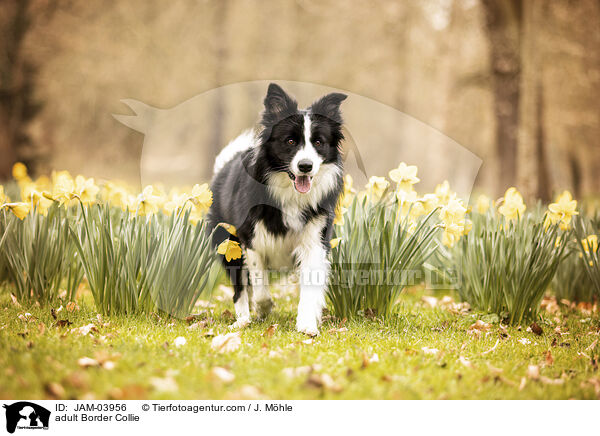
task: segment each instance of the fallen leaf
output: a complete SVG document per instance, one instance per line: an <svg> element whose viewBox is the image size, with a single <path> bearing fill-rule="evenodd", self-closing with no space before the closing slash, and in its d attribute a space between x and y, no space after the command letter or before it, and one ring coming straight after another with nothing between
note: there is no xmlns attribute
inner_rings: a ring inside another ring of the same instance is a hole
<svg viewBox="0 0 600 436"><path fill-rule="evenodd" d="M332 329L328 330L328 333L344 333L348 331L349 330L345 327L341 327L339 328L330 328Z"/></svg>
<svg viewBox="0 0 600 436"><path fill-rule="evenodd" d="M64 387L60 384L56 382L50 382L45 386L45 390L48 395L55 399L61 399L65 397L65 391Z"/></svg>
<svg viewBox="0 0 600 436"><path fill-rule="evenodd" d="M95 359L88 357L82 357L77 360L78 365L84 368L99 366L99 362Z"/></svg>
<svg viewBox="0 0 600 436"><path fill-rule="evenodd" d="M552 379L544 376L540 376L539 381L543 383L543 384L556 385L560 385L564 384L565 380L560 378L558 379Z"/></svg>
<svg viewBox="0 0 600 436"><path fill-rule="evenodd" d="M271 325L264 331L262 335L269 338L273 336L274 332L277 330L278 326L278 324L275 324Z"/></svg>
<svg viewBox="0 0 600 436"><path fill-rule="evenodd" d="M175 347L179 348L180 347L184 346L187 342L186 338L182 336L178 336L180 337L175 338L174 343Z"/></svg>
<svg viewBox="0 0 600 436"><path fill-rule="evenodd" d="M69 312L79 311L79 307L77 303L73 301L72 301L68 303L67 302L66 309Z"/></svg>
<svg viewBox="0 0 600 436"><path fill-rule="evenodd" d="M57 320L55 326L58 327L66 327L72 324L73 323L66 319L61 319L63 320Z"/></svg>
<svg viewBox="0 0 600 436"><path fill-rule="evenodd" d="M231 372L225 368L221 367L213 367L210 372L210 377L214 380L227 384L231 383L235 380L235 375Z"/></svg>
<svg viewBox="0 0 600 436"><path fill-rule="evenodd" d="M539 336L541 336L543 333L543 329L535 322L533 322L530 326L531 331L535 334Z"/></svg>
<svg viewBox="0 0 600 436"><path fill-rule="evenodd" d="M531 341L529 339L525 338L522 338L518 340L521 344L526 345L531 344Z"/></svg>
<svg viewBox="0 0 600 436"><path fill-rule="evenodd" d="M467 329L470 331L478 331L482 332L490 330L491 326L492 325L481 320L478 320Z"/></svg>
<svg viewBox="0 0 600 436"><path fill-rule="evenodd" d="M16 306L17 307L21 307L21 306L17 299L15 295L11 293L10 296L12 304Z"/></svg>
<svg viewBox="0 0 600 436"><path fill-rule="evenodd" d="M25 314L20 314L18 315L18 319L22 320L22 321L26 322L30 321L33 317L31 313L23 313Z"/></svg>
<svg viewBox="0 0 600 436"><path fill-rule="evenodd" d="M527 369L527 377L528 377L533 380L538 380L540 376L540 370L538 365L529 365Z"/></svg>
<svg viewBox="0 0 600 436"><path fill-rule="evenodd" d="M149 381L150 385L158 392L175 392L179 390L178 385L174 378L169 376L163 378L157 377L151 377Z"/></svg>
<svg viewBox="0 0 600 436"><path fill-rule="evenodd" d="M474 366L471 361L466 358L462 356L459 356L459 362L464 366L472 369Z"/></svg>
<svg viewBox="0 0 600 436"><path fill-rule="evenodd" d="M328 390L334 392L339 392L343 389L341 386L334 382L333 378L327 374L321 374L313 373L309 375L306 381L306 385L310 387L323 389Z"/></svg>
<svg viewBox="0 0 600 436"><path fill-rule="evenodd" d="M241 332L232 332L224 335L219 335L213 338L211 344L211 348L216 351L220 353L226 353L236 351L240 347L241 343Z"/></svg>
<svg viewBox="0 0 600 436"><path fill-rule="evenodd" d="M434 356L439 354L439 350L435 348L430 348L426 346L425 346L420 349L426 354L433 355L435 355Z"/></svg>
<svg viewBox="0 0 600 436"><path fill-rule="evenodd" d="M548 350L545 354L545 358L546 364L550 366L553 365L554 361L554 359L550 350Z"/></svg>
<svg viewBox="0 0 600 436"><path fill-rule="evenodd" d="M71 332L74 332L79 334L83 336L85 336L92 332L98 332L97 328L94 324L90 323L90 324L77 328L72 329Z"/></svg>
<svg viewBox="0 0 600 436"><path fill-rule="evenodd" d="M438 299L436 297L430 296L423 296L421 299L421 301L425 303L427 306L431 308L435 308L436 307L438 303Z"/></svg>

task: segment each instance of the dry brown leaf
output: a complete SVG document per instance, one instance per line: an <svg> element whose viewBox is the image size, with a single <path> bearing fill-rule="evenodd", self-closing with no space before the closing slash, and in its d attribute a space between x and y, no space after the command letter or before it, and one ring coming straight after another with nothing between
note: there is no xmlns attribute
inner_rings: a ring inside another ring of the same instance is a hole
<svg viewBox="0 0 600 436"><path fill-rule="evenodd" d="M63 320L57 320L55 326L58 327L66 327L72 324L72 322L66 319L61 319Z"/></svg>
<svg viewBox="0 0 600 436"><path fill-rule="evenodd" d="M540 369L538 365L529 365L527 369L527 377L528 377L533 380L538 380L540 376Z"/></svg>
<svg viewBox="0 0 600 436"><path fill-rule="evenodd" d="M530 330L535 334L539 336L541 336L543 333L543 329L535 322L533 322L529 327Z"/></svg>
<svg viewBox="0 0 600 436"><path fill-rule="evenodd" d="M235 376L232 372L225 368L221 367L213 367L210 372L210 379L227 384L231 383L235 380Z"/></svg>
<svg viewBox="0 0 600 436"><path fill-rule="evenodd" d="M10 296L12 304L17 307L21 307L21 306L17 299L15 295L11 293Z"/></svg>
<svg viewBox="0 0 600 436"><path fill-rule="evenodd" d="M439 354L439 350L435 348L430 348L426 346L425 346L420 349L426 354L433 355L435 356Z"/></svg>
<svg viewBox="0 0 600 436"><path fill-rule="evenodd" d="M459 356L459 362L464 366L471 369L475 367L474 366L470 360L462 356Z"/></svg>
<svg viewBox="0 0 600 436"><path fill-rule="evenodd" d="M93 367L99 366L99 362L95 359L88 357L82 357L77 360L78 365L84 368Z"/></svg>
<svg viewBox="0 0 600 436"><path fill-rule="evenodd" d="M527 381L526 377L522 377L520 381L520 383L518 389L520 391L522 391L525 387L527 383Z"/></svg>
<svg viewBox="0 0 600 436"><path fill-rule="evenodd" d="M220 353L226 353L236 351L240 347L241 343L241 332L232 332L224 335L219 335L213 338L211 344L211 348L216 351Z"/></svg>
<svg viewBox="0 0 600 436"><path fill-rule="evenodd" d="M341 327L339 328L333 328L329 330L328 329L328 333L344 333L348 331L349 330L345 327Z"/></svg>
<svg viewBox="0 0 600 436"><path fill-rule="evenodd" d="M552 354L550 350L548 350L545 354L545 360L546 364L550 366L553 365L554 361L553 355Z"/></svg>
<svg viewBox="0 0 600 436"><path fill-rule="evenodd" d="M560 378L558 379L552 379L544 376L540 376L539 379L540 382L544 384L555 385L560 385L564 384L565 380Z"/></svg>
<svg viewBox="0 0 600 436"><path fill-rule="evenodd" d="M430 296L423 296L421 299L421 301L425 303L425 305L431 308L435 308L436 307L438 303L438 299L436 297Z"/></svg>
<svg viewBox="0 0 600 436"><path fill-rule="evenodd" d="M468 328L468 331L477 331L482 332L490 330L491 326L492 325L481 320L478 320Z"/></svg>
<svg viewBox="0 0 600 436"><path fill-rule="evenodd" d="M66 304L66 309L68 312L72 312L77 311L80 309L77 303L73 301L71 301Z"/></svg>
<svg viewBox="0 0 600 436"><path fill-rule="evenodd" d="M335 392L339 392L343 389L341 386L334 382L333 378L327 374L321 374L313 373L309 375L306 381L306 385L310 387L318 388Z"/></svg>
<svg viewBox="0 0 600 436"><path fill-rule="evenodd" d="M172 376L167 376L163 378L157 377L151 377L149 381L150 385L158 392L174 392L178 391L178 384Z"/></svg>
<svg viewBox="0 0 600 436"><path fill-rule="evenodd" d="M65 397L65 391L64 387L60 384L56 382L50 382L45 386L45 390L48 395L55 399L61 399Z"/></svg>
<svg viewBox="0 0 600 436"><path fill-rule="evenodd" d="M560 310L556 298L552 297L544 297L542 300L541 304L541 308L546 311L552 314L555 314L561 311Z"/></svg>
<svg viewBox="0 0 600 436"><path fill-rule="evenodd" d="M98 331L97 327L93 324L91 323L84 326L77 328L72 329L71 331L72 333L76 333L80 335L85 336L91 333L92 332L98 332Z"/></svg>
<svg viewBox="0 0 600 436"><path fill-rule="evenodd" d="M269 338L273 336L274 332L277 330L278 326L278 324L275 324L271 325L264 331L262 335Z"/></svg>

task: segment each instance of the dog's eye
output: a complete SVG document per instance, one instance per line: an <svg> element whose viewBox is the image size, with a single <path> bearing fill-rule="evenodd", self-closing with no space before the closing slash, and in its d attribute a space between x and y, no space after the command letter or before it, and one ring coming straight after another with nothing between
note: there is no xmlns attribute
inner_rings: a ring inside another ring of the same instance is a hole
<svg viewBox="0 0 600 436"><path fill-rule="evenodd" d="M318 140L314 142L314 144L317 148L318 147L322 145L322 142Z"/></svg>
<svg viewBox="0 0 600 436"><path fill-rule="evenodd" d="M295 144L296 146L296 142L295 140L290 138L290 139L287 140L288 145L294 146Z"/></svg>

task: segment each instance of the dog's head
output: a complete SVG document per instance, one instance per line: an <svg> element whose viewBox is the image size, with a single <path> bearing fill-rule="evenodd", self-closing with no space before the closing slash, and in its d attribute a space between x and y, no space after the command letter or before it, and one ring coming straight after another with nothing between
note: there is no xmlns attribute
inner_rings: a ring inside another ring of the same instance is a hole
<svg viewBox="0 0 600 436"><path fill-rule="evenodd" d="M347 96L340 93L332 93L324 96L305 109L299 109L296 101L292 98L279 86L272 83L269 87L264 102L265 109L263 113L261 123L264 128L261 134L261 145L272 172L286 172L298 192L303 194L310 191L314 179L324 165L331 164L341 166L342 117L340 111L340 104Z"/></svg>

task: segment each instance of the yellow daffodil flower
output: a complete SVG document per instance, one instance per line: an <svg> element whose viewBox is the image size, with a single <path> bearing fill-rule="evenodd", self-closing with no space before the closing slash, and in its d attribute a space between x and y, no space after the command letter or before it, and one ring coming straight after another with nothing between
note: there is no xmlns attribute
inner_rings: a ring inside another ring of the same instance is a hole
<svg viewBox="0 0 600 436"><path fill-rule="evenodd" d="M20 181L28 178L28 172L26 167L23 163L19 162L18 162L13 165L12 170L12 174L14 179L18 181Z"/></svg>
<svg viewBox="0 0 600 436"><path fill-rule="evenodd" d="M596 235L589 235L587 238L582 240L582 244L585 252L589 255L590 251L597 254L598 248L598 236Z"/></svg>
<svg viewBox="0 0 600 436"><path fill-rule="evenodd" d="M565 190L563 193L558 196L556 202L549 205L548 207L549 211L546 217L544 224L545 228L558 222L562 230L569 230L572 216L579 214L576 210L577 206L577 201L573 199L571 193Z"/></svg>
<svg viewBox="0 0 600 436"><path fill-rule="evenodd" d="M18 219L22 220L28 215L31 209L31 205L29 203L19 202L14 203L6 203L1 206L8 208Z"/></svg>
<svg viewBox="0 0 600 436"><path fill-rule="evenodd" d="M506 218L511 219L517 219L523 216L526 209L526 205L524 203L523 198L516 188L512 187L505 192L502 204L498 209L498 212Z"/></svg>
<svg viewBox="0 0 600 436"><path fill-rule="evenodd" d="M230 234L234 236L237 236L237 231L236 227L230 224L226 223L219 223L218 226L223 228Z"/></svg>
<svg viewBox="0 0 600 436"><path fill-rule="evenodd" d="M389 183L384 177L372 176L366 186L367 194L370 198L376 201L380 199L383 195L386 190L389 186Z"/></svg>
<svg viewBox="0 0 600 436"><path fill-rule="evenodd" d="M63 204L72 200L76 197L75 190L75 184L72 178L68 172L64 171L53 174L53 198Z"/></svg>
<svg viewBox="0 0 600 436"><path fill-rule="evenodd" d="M427 193L419 200L423 206L424 210L424 214L428 214L432 211L437 207L438 207L438 198L435 194L429 193Z"/></svg>
<svg viewBox="0 0 600 436"><path fill-rule="evenodd" d="M479 214L484 214L489 210L491 201L490 198L482 194L477 198L476 205L476 209Z"/></svg>
<svg viewBox="0 0 600 436"><path fill-rule="evenodd" d="M331 240L330 239L330 243L331 249L333 249L337 247L342 239L343 238L335 238Z"/></svg>
<svg viewBox="0 0 600 436"><path fill-rule="evenodd" d="M445 180L442 184L438 184L434 190L434 194L438 199L438 204L442 205L443 204L447 204L449 200L456 197L456 196L450 189L449 181Z"/></svg>
<svg viewBox="0 0 600 436"><path fill-rule="evenodd" d="M209 188L208 184L204 184L200 185L197 184L193 186L191 195L190 200L200 211L208 211L212 203L213 198L212 193Z"/></svg>
<svg viewBox="0 0 600 436"><path fill-rule="evenodd" d="M95 185L93 178L86 179L84 176L78 175L75 180L75 186L74 193L77 198L84 204L91 204L97 201L97 195L100 189L99 187Z"/></svg>
<svg viewBox="0 0 600 436"><path fill-rule="evenodd" d="M0 205L4 203L9 201L9 199L6 195L4 190L4 186L0 185Z"/></svg>
<svg viewBox="0 0 600 436"><path fill-rule="evenodd" d="M408 166L405 162L401 162L397 168L390 171L389 176L391 180L397 183L397 188L400 190L412 190L412 186L420 181L420 180L417 176L418 169L417 166Z"/></svg>
<svg viewBox="0 0 600 436"><path fill-rule="evenodd" d="M226 260L229 261L241 258L242 252L240 244L236 241L232 241L227 239L218 246L217 253L225 256Z"/></svg>
<svg viewBox="0 0 600 436"><path fill-rule="evenodd" d="M150 185L145 187L142 193L137 197L136 202L136 210L138 215L150 215L155 214L158 210L158 205L159 197L154 194L154 187Z"/></svg>

